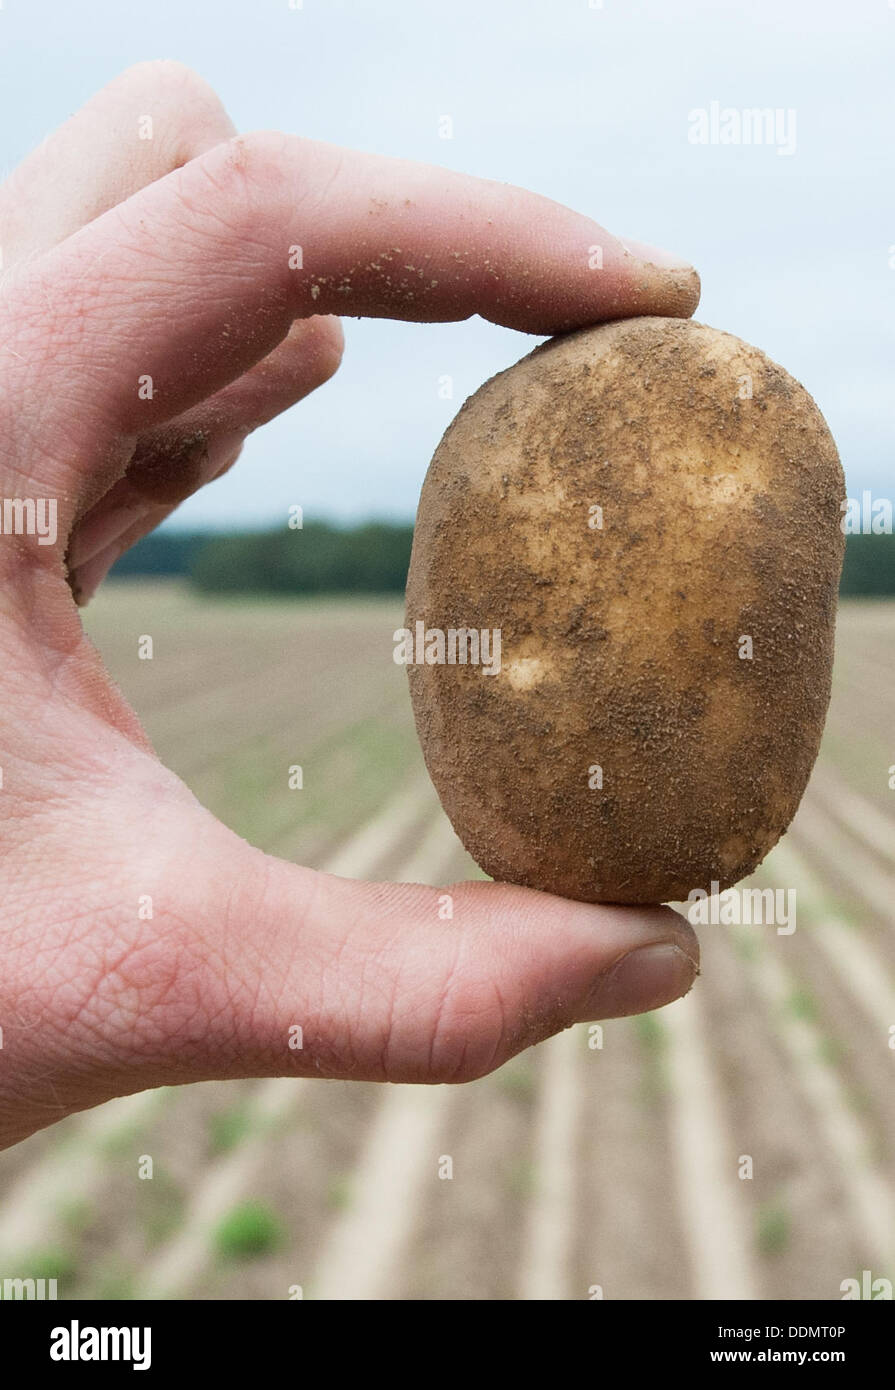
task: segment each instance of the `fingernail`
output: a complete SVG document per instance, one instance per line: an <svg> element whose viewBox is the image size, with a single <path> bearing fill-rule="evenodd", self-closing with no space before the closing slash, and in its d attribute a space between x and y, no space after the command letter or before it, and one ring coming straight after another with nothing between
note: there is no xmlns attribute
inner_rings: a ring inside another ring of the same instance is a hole
<svg viewBox="0 0 895 1390"><path fill-rule="evenodd" d="M661 269L674 270L694 270L693 264L685 258L657 247L626 239L622 244L629 253L642 261Z"/></svg>
<svg viewBox="0 0 895 1390"><path fill-rule="evenodd" d="M622 958L607 975L599 980L589 996L588 1005L593 1011L584 1021L620 1017L657 1008L680 997L690 989L698 971L695 962L673 943L662 943L634 949Z"/></svg>

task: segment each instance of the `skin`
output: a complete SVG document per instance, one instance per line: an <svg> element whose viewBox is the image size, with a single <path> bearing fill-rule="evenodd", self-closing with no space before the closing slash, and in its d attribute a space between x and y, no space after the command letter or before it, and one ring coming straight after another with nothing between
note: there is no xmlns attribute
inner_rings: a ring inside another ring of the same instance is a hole
<svg viewBox="0 0 895 1390"><path fill-rule="evenodd" d="M522 190L269 132L237 137L212 90L180 64L152 62L127 71L33 153L0 191L0 423L3 498L58 498L59 542L39 547L34 536L0 536L0 816L0 1147L74 1112L149 1087L211 1079L284 1074L430 1083L472 1080L562 1027L661 1006L690 988L699 954L691 928L671 910L594 907L515 887L477 882L454 886L454 920L438 920L438 890L418 885L352 882L273 859L245 843L213 818L161 763L82 630L78 609L122 550L235 461L245 435L331 378L343 350L336 312L424 321L458 320L472 315L540 334L633 314L690 315L699 299L696 272L634 255L591 220ZM289 247L303 245L305 270L289 269ZM153 114L153 140L137 139L138 120ZM603 270L588 269L588 247L603 246ZM304 1050L287 1047L293 1024L303 1026ZM153 919L139 920L138 898L153 900ZM153 399L140 399L138 382L152 377Z"/></svg>
<svg viewBox="0 0 895 1390"><path fill-rule="evenodd" d="M408 666L417 729L432 780L462 842L488 875L581 900L626 903L683 901L693 889L726 888L751 874L793 819L818 751L831 687L836 599L845 540L840 525L844 479L834 441L810 395L776 363L738 338L691 321L640 316L555 338L480 388L459 413L439 446L423 486L407 588L407 626L500 628L501 674L492 680L473 664ZM602 505L606 525L590 529L591 504ZM595 789L587 774L596 762L604 783ZM740 657L743 633L753 645L750 659ZM746 376L752 395L739 397Z"/></svg>

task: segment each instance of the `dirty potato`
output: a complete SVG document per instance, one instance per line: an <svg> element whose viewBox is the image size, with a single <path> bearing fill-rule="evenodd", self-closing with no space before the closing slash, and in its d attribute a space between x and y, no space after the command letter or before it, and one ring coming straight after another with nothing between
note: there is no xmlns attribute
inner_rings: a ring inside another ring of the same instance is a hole
<svg viewBox="0 0 895 1390"><path fill-rule="evenodd" d="M761 352L728 334L688 321L640 317L554 338L480 388L458 413L435 454L422 490L407 589L407 659L416 724L431 777L460 839L489 876L582 900L651 904L732 885L755 868L786 829L800 801L817 752L830 691L836 594L844 543L839 523L844 482L835 444L814 402L797 382Z"/></svg>

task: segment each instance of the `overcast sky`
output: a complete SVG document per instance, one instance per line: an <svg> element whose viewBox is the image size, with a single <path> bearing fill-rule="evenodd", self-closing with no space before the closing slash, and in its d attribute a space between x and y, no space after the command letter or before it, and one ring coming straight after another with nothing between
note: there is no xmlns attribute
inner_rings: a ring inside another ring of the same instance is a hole
<svg viewBox="0 0 895 1390"><path fill-rule="evenodd" d="M146 58L174 57L196 68L216 88L239 128L277 128L365 150L419 159L531 188L590 215L616 233L679 251L699 266L704 294L696 318L754 342L801 380L817 400L838 441L852 497L865 488L891 497L895 483L895 313L895 0L642 0L354 0L204 0L0 0L0 169L5 171L122 68ZM180 509L178 525L281 523L289 504L300 503L309 517L412 516L428 460L453 413L482 381L529 351L535 340L475 319L463 324L423 325L347 320L345 362L335 380L250 440L238 468ZM778 145L693 144L694 109L768 107L782 112ZM453 376L455 399L439 399L438 381ZM453 139L438 137L443 115L453 118Z"/></svg>

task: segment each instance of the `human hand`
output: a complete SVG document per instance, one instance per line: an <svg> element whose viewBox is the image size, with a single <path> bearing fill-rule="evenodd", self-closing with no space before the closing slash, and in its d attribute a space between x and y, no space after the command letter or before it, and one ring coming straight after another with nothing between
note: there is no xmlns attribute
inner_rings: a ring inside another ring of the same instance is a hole
<svg viewBox="0 0 895 1390"><path fill-rule="evenodd" d="M218 823L161 763L83 632L72 594L87 598L119 553L192 493L233 464L246 434L325 382L338 366L343 339L335 312L430 322L481 316L527 332L548 333L631 314L688 315L699 297L695 272L638 258L592 221L533 194L449 172L268 133L238 137L206 84L176 63L143 64L117 79L25 161L0 192L0 426L3 497L56 503L57 535L16 534L12 507L0 534L2 674L0 900L0 1148L80 1108L150 1087L215 1078L284 1074L428 1082L471 1080L569 1023L657 1008L690 988L699 954L691 928L669 909L597 908L498 883L455 885L453 921L438 920L438 890L416 885L357 883L271 859ZM302 1025L304 1049L289 1050L289 1028ZM152 139L139 139L139 119L152 115ZM154 914L144 921L138 904L149 896Z"/></svg>

